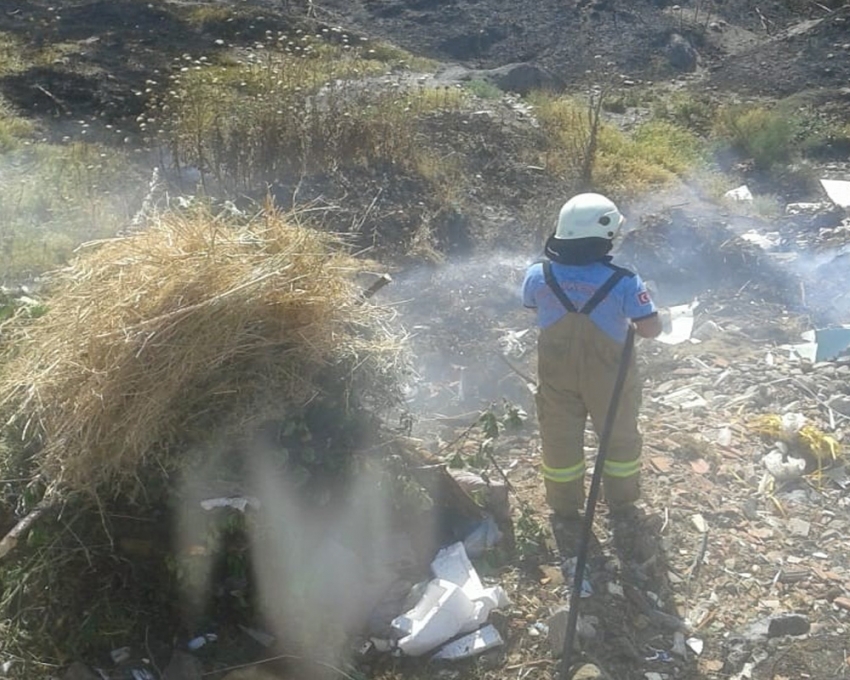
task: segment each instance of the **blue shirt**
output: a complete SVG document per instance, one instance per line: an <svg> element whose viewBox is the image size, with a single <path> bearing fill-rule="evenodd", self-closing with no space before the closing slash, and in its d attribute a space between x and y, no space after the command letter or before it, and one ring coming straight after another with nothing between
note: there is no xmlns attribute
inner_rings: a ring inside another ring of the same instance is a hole
<svg viewBox="0 0 850 680"><path fill-rule="evenodd" d="M554 277L571 302L580 310L598 288L619 269L627 273L589 315L591 320L602 330L616 341L624 343L630 321L639 320L652 316L657 310L642 280L638 275L616 266L607 259L586 265L567 265L551 262ZM537 323L542 329L557 322L568 312L545 281L542 263L536 263L528 267L522 289L523 305L537 310Z"/></svg>

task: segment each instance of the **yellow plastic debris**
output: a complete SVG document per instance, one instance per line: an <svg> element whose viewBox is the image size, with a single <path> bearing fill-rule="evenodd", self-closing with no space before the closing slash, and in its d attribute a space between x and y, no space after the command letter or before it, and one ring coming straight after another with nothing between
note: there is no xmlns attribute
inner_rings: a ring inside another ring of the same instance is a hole
<svg viewBox="0 0 850 680"><path fill-rule="evenodd" d="M774 414L768 414L755 417L749 421L749 427L755 433L765 438L783 442L793 451L812 460L817 468L815 474L819 474L824 467L836 462L845 458L845 452L838 441L813 425L805 423L805 419L798 414L788 414L781 416ZM789 419L789 415L798 417Z"/></svg>

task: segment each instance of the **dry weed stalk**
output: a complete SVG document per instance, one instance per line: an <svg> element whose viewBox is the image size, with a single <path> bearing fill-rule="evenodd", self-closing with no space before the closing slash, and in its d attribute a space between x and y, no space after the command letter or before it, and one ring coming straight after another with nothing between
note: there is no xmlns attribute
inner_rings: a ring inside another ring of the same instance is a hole
<svg viewBox="0 0 850 680"><path fill-rule="evenodd" d="M27 443L36 444L35 469L56 487L91 493L139 492L138 471L151 463L169 471L178 466L181 448L222 430L245 431L251 423L269 417L283 417L317 396L316 376L329 369L339 375L343 390L359 379L375 400L389 398L400 356L399 339L389 330L386 310L364 302L350 275L365 266L334 246L334 238L298 224L297 217L267 209L246 225L232 225L206 211L158 216L146 230L126 237L88 245L72 265L56 275L47 315L31 322L18 321L9 330L16 335L0 383L0 405Z"/></svg>

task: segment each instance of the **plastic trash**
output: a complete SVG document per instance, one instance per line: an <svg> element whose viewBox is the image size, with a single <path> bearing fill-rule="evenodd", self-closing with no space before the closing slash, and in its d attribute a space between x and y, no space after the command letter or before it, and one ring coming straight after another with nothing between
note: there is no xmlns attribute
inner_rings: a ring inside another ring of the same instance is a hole
<svg viewBox="0 0 850 680"><path fill-rule="evenodd" d="M538 622L533 623L531 627L533 629L544 635L549 635L549 627L547 623L540 621L536 621Z"/></svg>
<svg viewBox="0 0 850 680"><path fill-rule="evenodd" d="M670 662L673 660L671 654L664 650L654 649L650 648L650 652L645 656L645 661L651 661Z"/></svg>
<svg viewBox="0 0 850 680"><path fill-rule="evenodd" d="M131 669L131 675L134 680L156 680L156 676L152 672L147 669Z"/></svg>
<svg viewBox="0 0 850 680"><path fill-rule="evenodd" d="M672 392L657 400L660 403L667 406L674 407L684 410L708 406L708 402L700 395L691 388L683 388Z"/></svg>
<svg viewBox="0 0 850 680"><path fill-rule="evenodd" d="M731 676L729 680L750 680L753 676L753 672L755 667L755 663L751 662L746 662L741 670L737 675Z"/></svg>
<svg viewBox="0 0 850 680"><path fill-rule="evenodd" d="M742 185L724 193L724 198L737 201L753 201L754 198L747 185Z"/></svg>
<svg viewBox="0 0 850 680"><path fill-rule="evenodd" d="M755 230L750 230L741 234L740 237L744 240L756 245L767 251L771 250L779 245L781 240L777 233L771 233L765 234Z"/></svg>
<svg viewBox="0 0 850 680"><path fill-rule="evenodd" d="M529 328L517 331L508 328L498 340L499 346L504 355L520 358L526 353L526 348L522 340L529 332Z"/></svg>
<svg viewBox="0 0 850 680"><path fill-rule="evenodd" d="M487 516L464 538L463 543L467 555L474 558L478 557L494 547L501 541L503 535L492 516Z"/></svg>
<svg viewBox="0 0 850 680"><path fill-rule="evenodd" d="M773 450L766 455L762 460L764 466L770 474L779 482L787 481L800 478L805 474L806 463L804 459L791 457L778 450Z"/></svg>
<svg viewBox="0 0 850 680"><path fill-rule="evenodd" d="M459 634L473 632L485 624L492 610L511 603L502 586L484 587L477 573L469 560L463 543L457 542L439 551L431 565L431 570L435 578L426 585L417 602L408 612L392 620L391 627L403 636L398 640L399 651L410 656L418 656L430 651Z"/></svg>
<svg viewBox="0 0 850 680"><path fill-rule="evenodd" d="M198 636L190 640L187 644L187 649L191 651L195 651L206 645L209 642L215 642L218 638L216 634L211 633L199 636Z"/></svg>
<svg viewBox="0 0 850 680"><path fill-rule="evenodd" d="M114 664L119 665L129 660L131 656L131 648L128 646L115 649L110 652L110 656Z"/></svg>
<svg viewBox="0 0 850 680"><path fill-rule="evenodd" d="M817 329L815 332L815 339L817 344L816 361L828 361L833 360L844 354L850 352L850 325L842 325L832 328Z"/></svg>
<svg viewBox="0 0 850 680"><path fill-rule="evenodd" d="M830 199L837 205L843 208L850 208L850 181L838 180L821 179L820 182L824 190Z"/></svg>
<svg viewBox="0 0 850 680"><path fill-rule="evenodd" d="M701 655L704 649L704 642L700 639L695 637L691 637L686 640L686 643L691 650L698 656Z"/></svg>
<svg viewBox="0 0 850 680"><path fill-rule="evenodd" d="M574 583L575 577L575 572L577 565L577 558L573 557L563 562L561 569L565 579L571 587ZM586 598L593 595L593 589L589 580L585 576L582 581L580 598Z"/></svg>
<svg viewBox="0 0 850 680"><path fill-rule="evenodd" d="M419 656L432 650L460 633L470 632L479 626L475 616L476 606L458 585L442 579L435 579L428 583L424 594L414 608L392 621L392 627L404 635L398 641L398 648L407 656Z"/></svg>
<svg viewBox="0 0 850 680"><path fill-rule="evenodd" d="M478 575L468 557L463 542L458 542L440 550L431 564L431 571L435 578L445 580L459 586L471 601L483 607L487 611L479 612L479 616L483 613L482 624L492 609L507 606L511 602L502 586L484 587Z"/></svg>
<svg viewBox="0 0 850 680"><path fill-rule="evenodd" d="M690 517L693 524L699 533L708 533L708 525L704 517L700 514L695 514Z"/></svg>
<svg viewBox="0 0 850 680"><path fill-rule="evenodd" d="M787 413L782 415L781 420L781 424L784 435L792 435L797 433L806 424L806 419L804 415L800 413Z"/></svg>
<svg viewBox="0 0 850 680"><path fill-rule="evenodd" d="M785 210L785 214L791 216L805 215L806 216L814 216L825 211L833 209L832 204L825 202L794 202L786 205Z"/></svg>
<svg viewBox="0 0 850 680"><path fill-rule="evenodd" d="M203 500L200 504L203 509L208 511L216 508L229 507L244 513L247 507L251 507L255 509L259 509L261 504L257 498L251 497L222 497Z"/></svg>
<svg viewBox="0 0 850 680"><path fill-rule="evenodd" d="M840 325L835 327L810 330L800 334L805 342L797 344L786 346L792 359L802 359L814 363L822 361L832 361L850 352L850 325Z"/></svg>
<svg viewBox="0 0 850 680"><path fill-rule="evenodd" d="M612 581L608 581L607 588L609 594L621 598L625 598L625 592L623 586L620 584Z"/></svg>
<svg viewBox="0 0 850 680"><path fill-rule="evenodd" d="M504 644L502 637L494 626L488 624L480 629L446 644L431 658L435 660L457 660L467 658L481 653Z"/></svg>

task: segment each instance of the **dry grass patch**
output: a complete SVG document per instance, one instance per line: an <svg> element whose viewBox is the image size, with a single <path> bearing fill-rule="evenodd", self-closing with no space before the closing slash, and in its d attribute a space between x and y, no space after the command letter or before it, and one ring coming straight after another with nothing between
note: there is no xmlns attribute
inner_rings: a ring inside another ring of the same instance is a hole
<svg viewBox="0 0 850 680"><path fill-rule="evenodd" d="M33 450L34 474L56 488L93 494L144 494L141 470L174 471L188 448L214 439L250 431L253 425L272 419L285 420L321 393L319 381L330 372L343 395L359 387L359 397L379 406L393 402L400 344L387 326L388 311L363 302L352 276L366 266L337 250L333 238L298 224L297 218L268 209L247 223L234 224L205 210L161 216L138 234L88 245L68 268L53 276L48 313L39 319L7 322L4 332L11 335L0 386L0 403L25 444Z"/></svg>
<svg viewBox="0 0 850 680"><path fill-rule="evenodd" d="M162 131L178 163L199 168L206 187L245 191L292 174L333 171L343 166L387 164L414 170L421 150L428 142L417 138L417 120L422 116L441 111L456 111L464 104L465 94L458 88L430 88L374 81L386 72L386 65L368 54L373 48L354 48L303 34L298 40L274 39L265 53L250 55L240 62L221 65L197 63L176 75L167 96L155 106L150 120Z"/></svg>
<svg viewBox="0 0 850 680"><path fill-rule="evenodd" d="M16 136L11 143L15 146L0 158L0 282L20 281L67 262L75 247L84 241L113 235L129 221L146 188L146 179L124 153L100 145L83 143L53 144L42 142L27 143ZM9 123L14 129L24 133L29 128L25 120ZM0 147L3 139L3 118L0 114Z"/></svg>
<svg viewBox="0 0 850 680"><path fill-rule="evenodd" d="M13 33L0 31L0 76L7 76L21 73L35 66L49 66L55 62L60 61L69 55L79 53L80 44L72 42L46 44L42 47L36 48L29 45Z"/></svg>
<svg viewBox="0 0 850 680"><path fill-rule="evenodd" d="M35 126L28 120L18 115L1 96L0 99L0 154L6 153L21 146L34 132Z"/></svg>

